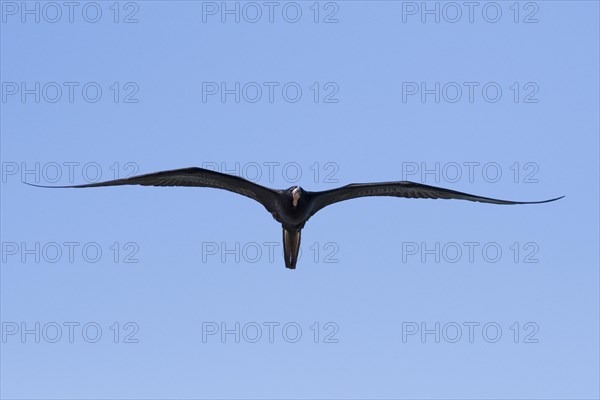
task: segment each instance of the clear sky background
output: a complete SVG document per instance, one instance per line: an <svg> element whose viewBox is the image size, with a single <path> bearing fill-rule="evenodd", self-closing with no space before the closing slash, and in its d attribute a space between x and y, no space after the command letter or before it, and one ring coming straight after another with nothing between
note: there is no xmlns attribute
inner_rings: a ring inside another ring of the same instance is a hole
<svg viewBox="0 0 600 400"><path fill-rule="evenodd" d="M587 399L599 397L599 192L599 7L596 1L478 2L470 9L462 3L426 3L439 15L424 13L421 2L363 1L226 4L240 15L224 13L222 2L162 1L75 3L72 9L61 3L2 1L1 56L2 265L1 270L1 398L554 398ZM260 205L244 197L213 189L124 187L77 190L44 190L20 183L70 184L204 164L242 174L264 185L283 189L298 183L308 190L324 190L349 183L406 179L492 197L529 201L567 195L559 202L528 206L499 206L469 202L372 198L339 203L316 214L303 230L303 254L295 271L284 269L280 227Z"/></svg>

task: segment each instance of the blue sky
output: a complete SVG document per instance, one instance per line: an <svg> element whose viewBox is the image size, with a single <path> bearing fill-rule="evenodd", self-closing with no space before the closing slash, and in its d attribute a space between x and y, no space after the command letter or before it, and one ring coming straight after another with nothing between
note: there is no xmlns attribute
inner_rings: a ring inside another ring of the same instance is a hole
<svg viewBox="0 0 600 400"><path fill-rule="evenodd" d="M1 322L1 398L599 398L599 283L598 260L599 5L595 1L481 2L472 3L366 1L265 3L166 1L45 3L1 1L1 49ZM22 180L46 185L80 183L190 166L203 166L237 174L278 189L298 184L308 190L324 190L350 183L405 179L491 197L529 201L567 195L559 202L529 206L498 206L468 202L374 198L339 203L318 213L306 224L298 270L284 269L280 227L260 205L241 196L212 189L123 187L77 190L45 190L22 185Z"/></svg>

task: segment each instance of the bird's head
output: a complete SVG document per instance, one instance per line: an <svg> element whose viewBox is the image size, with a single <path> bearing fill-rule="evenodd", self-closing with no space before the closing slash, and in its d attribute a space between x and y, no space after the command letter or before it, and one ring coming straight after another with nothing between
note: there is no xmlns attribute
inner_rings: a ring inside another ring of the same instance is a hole
<svg viewBox="0 0 600 400"><path fill-rule="evenodd" d="M304 192L302 188L298 186L294 186L289 188L288 191L290 193L292 201L292 205L293 207L297 207L302 197L303 192Z"/></svg>

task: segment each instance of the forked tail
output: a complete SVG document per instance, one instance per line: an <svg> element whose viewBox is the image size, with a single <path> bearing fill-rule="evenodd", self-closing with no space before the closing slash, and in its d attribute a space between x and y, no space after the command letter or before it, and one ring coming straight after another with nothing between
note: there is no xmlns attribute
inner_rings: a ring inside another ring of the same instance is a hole
<svg viewBox="0 0 600 400"><path fill-rule="evenodd" d="M300 247L301 234L301 230L289 230L283 227L283 239L284 251L285 267L291 269L295 269Z"/></svg>

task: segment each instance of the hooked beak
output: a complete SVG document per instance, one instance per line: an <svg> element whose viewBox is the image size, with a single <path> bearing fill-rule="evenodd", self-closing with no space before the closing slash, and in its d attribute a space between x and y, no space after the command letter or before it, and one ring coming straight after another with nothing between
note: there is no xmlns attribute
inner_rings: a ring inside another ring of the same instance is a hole
<svg viewBox="0 0 600 400"><path fill-rule="evenodd" d="M300 198L300 190L297 186L292 192L293 200L293 206L296 207Z"/></svg>

